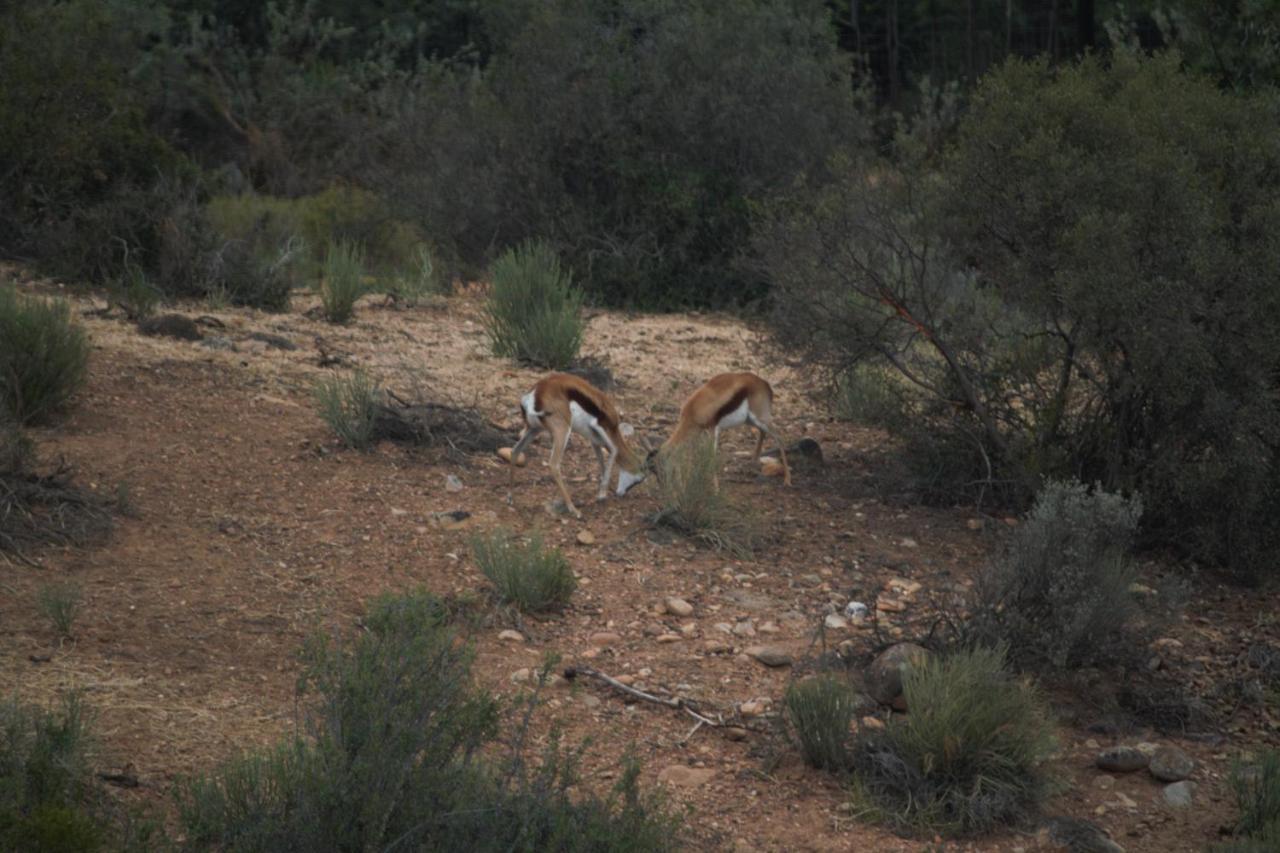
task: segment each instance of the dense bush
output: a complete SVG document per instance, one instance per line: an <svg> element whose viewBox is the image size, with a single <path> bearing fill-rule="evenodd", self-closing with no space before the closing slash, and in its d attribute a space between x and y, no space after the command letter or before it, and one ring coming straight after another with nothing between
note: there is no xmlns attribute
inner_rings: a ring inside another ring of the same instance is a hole
<svg viewBox="0 0 1280 853"><path fill-rule="evenodd" d="M1266 520L1280 507L1280 398L1275 393L1280 362L1280 296L1268 273L1280 260L1280 116L1263 96L1234 96L1180 70L1175 57L1141 58L1123 55L1050 69L1045 63L1011 62L980 85L940 174L921 174L909 159L895 170L852 163L816 204L804 196L777 206L760 227L759 251L777 288L777 327L790 352L840 374L867 360L892 369L906 380L896 385L907 448L921 470L924 492L949 501L960 495L1028 502L1044 478L1074 478L1145 497L1144 538L1247 571L1264 569L1280 535Z"/></svg>
<svg viewBox="0 0 1280 853"><path fill-rule="evenodd" d="M1080 484L1051 482L1040 493L1031 512L1013 533L1005 553L980 572L975 583L967 621L961 624L961 633L968 642L1007 647L1012 661L1019 666L1058 670L1127 659L1146 646L1134 633L1136 608L1129 588L1135 577L1129 551L1143 509L1140 501L1096 490L1091 492Z"/></svg>
<svg viewBox="0 0 1280 853"><path fill-rule="evenodd" d="M657 524L669 527L719 550L726 550L740 557L749 557L762 542L761 522L749 507L730 500L720 489L718 479L720 460L710 434L701 434L671 449L660 453L656 460L660 508L655 520Z"/></svg>
<svg viewBox="0 0 1280 853"><path fill-rule="evenodd" d="M8 699L0 701L0 849L78 853L102 849L109 835L98 814L88 756L89 740L85 708L76 695L68 695L59 713L51 713Z"/></svg>
<svg viewBox="0 0 1280 853"><path fill-rule="evenodd" d="M854 750L855 792L861 804L895 825L920 831L964 834L988 832L1002 826L1026 824L1053 788L1046 764L1054 748L1053 729L1045 704L1028 684L1017 682L1005 673L1002 653L982 648L933 659L904 671L903 688L910 714L893 718L883 730L861 729Z"/></svg>
<svg viewBox="0 0 1280 853"><path fill-rule="evenodd" d="M50 300L18 294L14 286L0 284L0 424L11 420L23 424L47 421L63 408L85 382L90 345L83 329L72 320L70 306L64 300Z"/></svg>
<svg viewBox="0 0 1280 853"><path fill-rule="evenodd" d="M320 416L347 447L363 450L368 449L374 441L378 408L382 401L382 390L379 382L360 368L345 376L328 377L317 382L313 391Z"/></svg>
<svg viewBox="0 0 1280 853"><path fill-rule="evenodd" d="M554 251L545 243L529 242L504 252L492 265L490 289L484 311L484 325L495 354L553 369L567 368L577 355L582 341L585 325L582 316L582 293L573 285L571 275L563 269Z"/></svg>
<svg viewBox="0 0 1280 853"><path fill-rule="evenodd" d="M393 848L407 850L664 850L673 844L670 821L637 791L635 770L629 770L612 796L603 799L583 792L571 799L567 789L575 782L573 757L554 750L532 771L520 737L511 763L504 766L480 755L495 737L500 715L495 701L470 683L470 655L443 622L444 608L427 593L384 597L373 604L362 633L348 645L317 638L308 647L303 682L310 721L307 731L269 751L249 754L185 785L179 797L187 849L231 851L355 851Z"/></svg>
<svg viewBox="0 0 1280 853"><path fill-rule="evenodd" d="M435 239L449 237L465 260L478 264L493 250L532 237L545 238L561 254L591 295L604 302L651 306L738 303L762 296L759 279L736 270L732 262L749 240L751 204L804 172L819 172L833 147L860 141L866 128L855 113L850 64L837 50L827 9L817 0L698 0L636 0L624 4L560 0L488 6L493 57L482 72L441 70L396 107L384 133L392 156L375 168L382 193L401 202Z"/></svg>
<svg viewBox="0 0 1280 853"><path fill-rule="evenodd" d="M536 613L562 609L568 604L576 587L576 581L566 559L558 549L544 547L541 537L536 535L523 544L518 542L505 530L478 536L472 540L473 552L482 572L494 586L500 599L514 605L523 612Z"/></svg>
<svg viewBox="0 0 1280 853"><path fill-rule="evenodd" d="M857 707L857 698L847 680L824 674L794 683L788 687L784 702L788 721L807 763L816 768L832 771L844 771L850 767L852 755L851 748L852 733L851 728Z"/></svg>

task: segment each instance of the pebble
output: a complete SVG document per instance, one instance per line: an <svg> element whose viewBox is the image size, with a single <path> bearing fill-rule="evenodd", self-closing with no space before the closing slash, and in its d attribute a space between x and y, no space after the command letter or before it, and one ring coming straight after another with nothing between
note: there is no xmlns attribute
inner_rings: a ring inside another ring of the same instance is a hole
<svg viewBox="0 0 1280 853"><path fill-rule="evenodd" d="M792 659L788 653L776 647L768 646L753 646L746 649L746 654L768 667L783 667L791 665Z"/></svg>
<svg viewBox="0 0 1280 853"><path fill-rule="evenodd" d="M760 624L757 629L760 633L767 634L775 634L780 632L779 626L771 621Z"/></svg>
<svg viewBox="0 0 1280 853"><path fill-rule="evenodd" d="M1126 773L1136 771L1147 767L1149 763L1149 758L1143 751L1135 747L1127 746L1120 746L1102 750L1095 759L1095 766L1102 770L1115 773Z"/></svg>
<svg viewBox="0 0 1280 853"><path fill-rule="evenodd" d="M742 741L746 740L748 736L748 732L745 728L734 726L730 726L725 729L726 738L732 741Z"/></svg>
<svg viewBox="0 0 1280 853"><path fill-rule="evenodd" d="M1148 769L1153 777L1162 782L1176 783L1186 779L1191 775L1195 767L1195 761L1182 750L1175 746L1167 745L1159 747L1150 759Z"/></svg>
<svg viewBox="0 0 1280 853"><path fill-rule="evenodd" d="M690 603L683 599L678 597L668 597L664 603L666 612L679 617L687 617L692 615L694 611L693 607Z"/></svg>
<svg viewBox="0 0 1280 853"><path fill-rule="evenodd" d="M464 487L462 482L456 475L450 474L446 476L445 488L449 492L458 492L462 491Z"/></svg>
<svg viewBox="0 0 1280 853"><path fill-rule="evenodd" d="M756 635L756 630L752 620L745 620L734 625L731 630L734 635L745 637L752 637Z"/></svg>
<svg viewBox="0 0 1280 853"><path fill-rule="evenodd" d="M696 787L706 784L717 774L713 768L697 768L684 765L672 765L662 769L658 775L658 782L677 787Z"/></svg>
<svg viewBox="0 0 1280 853"><path fill-rule="evenodd" d="M593 534L588 530L581 530L576 535L576 541L580 544L586 546L594 544L596 540Z"/></svg>
<svg viewBox="0 0 1280 853"><path fill-rule="evenodd" d="M902 602L892 598L882 596L877 599L877 610L884 612L902 612L906 610L906 605Z"/></svg>
<svg viewBox="0 0 1280 853"><path fill-rule="evenodd" d="M500 640L514 642L524 642L526 637L518 631L507 629L500 632L498 636Z"/></svg>
<svg viewBox="0 0 1280 853"><path fill-rule="evenodd" d="M714 625L715 630L719 631L726 634L734 634L734 627L732 624L725 622L721 622Z"/></svg>
<svg viewBox="0 0 1280 853"><path fill-rule="evenodd" d="M753 717L761 715L768 709L769 703L767 700L757 699L741 703L739 710L744 717Z"/></svg>
<svg viewBox="0 0 1280 853"><path fill-rule="evenodd" d="M865 603L857 601L849 601L844 608L844 616L848 619L857 622L865 620L869 615L869 609Z"/></svg>
<svg viewBox="0 0 1280 853"><path fill-rule="evenodd" d="M732 645L726 642L717 640L706 640L703 645L704 651L709 654L726 654L732 652Z"/></svg>
<svg viewBox="0 0 1280 853"><path fill-rule="evenodd" d="M683 638L680 634L674 633L664 633L656 638L656 642L664 644L678 642L680 642Z"/></svg>
<svg viewBox="0 0 1280 853"><path fill-rule="evenodd" d="M697 632L697 624L694 622L690 622L680 625L680 633L686 637L693 637Z"/></svg>
<svg viewBox="0 0 1280 853"><path fill-rule="evenodd" d="M1163 800L1167 804L1176 808L1191 806L1197 787L1196 782L1186 781L1180 781L1165 786L1162 793Z"/></svg>
<svg viewBox="0 0 1280 853"><path fill-rule="evenodd" d="M911 549L918 548L919 546L917 541L911 538L903 538L900 543L903 548Z"/></svg>
<svg viewBox="0 0 1280 853"><path fill-rule="evenodd" d="M604 647L612 645L620 641L621 639L620 635L614 632L595 632L590 636L589 641L593 646Z"/></svg>
<svg viewBox="0 0 1280 853"><path fill-rule="evenodd" d="M979 531L983 529L985 525L984 519L979 518L971 518L966 521L967 528L972 531Z"/></svg>
<svg viewBox="0 0 1280 853"><path fill-rule="evenodd" d="M848 621L842 617L835 614L828 614L824 620L824 625L827 629L834 630L842 630L848 627Z"/></svg>

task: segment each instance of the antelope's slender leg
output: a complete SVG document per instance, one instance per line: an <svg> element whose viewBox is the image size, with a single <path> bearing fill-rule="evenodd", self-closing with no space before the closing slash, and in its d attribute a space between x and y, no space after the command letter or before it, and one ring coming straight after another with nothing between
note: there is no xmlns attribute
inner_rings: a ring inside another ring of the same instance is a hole
<svg viewBox="0 0 1280 853"><path fill-rule="evenodd" d="M567 510L576 518L581 518L581 514L574 504L561 472L561 464L571 431L567 426L562 426L556 422L552 422L550 426L553 447L550 462L552 476L565 502Z"/></svg>
<svg viewBox="0 0 1280 853"><path fill-rule="evenodd" d="M784 471L784 486L792 486L789 466L786 454L785 444L775 431L773 431L769 425L760 419L750 415L748 415L749 422L762 432L761 440L766 435L778 443Z"/></svg>
<svg viewBox="0 0 1280 853"><path fill-rule="evenodd" d="M765 430L757 428L759 432L758 439L753 457L753 461L759 461L766 435Z"/></svg>
<svg viewBox="0 0 1280 853"><path fill-rule="evenodd" d="M526 447L540 434L541 429L529 426L524 431L516 444L513 448L509 462L510 470L510 477L514 482L515 470L519 457L524 454Z"/></svg>

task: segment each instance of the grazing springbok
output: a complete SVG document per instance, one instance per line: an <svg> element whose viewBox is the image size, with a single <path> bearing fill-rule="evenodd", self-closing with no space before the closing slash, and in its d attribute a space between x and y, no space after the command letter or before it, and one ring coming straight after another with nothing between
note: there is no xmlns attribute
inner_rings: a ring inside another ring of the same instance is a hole
<svg viewBox="0 0 1280 853"><path fill-rule="evenodd" d="M752 426L760 432L753 459L759 459L766 435L779 442L785 485L792 485L785 447L771 427L773 393L770 384L751 372L723 373L713 377L693 393L682 406L679 421L673 433L659 449L650 454L650 461L657 455L662 455L696 435L708 431L712 432L714 447L718 448L718 436L721 431L739 426Z"/></svg>
<svg viewBox="0 0 1280 853"><path fill-rule="evenodd" d="M562 477L561 466L564 452L574 432L590 440L601 469L597 501L607 497L614 464L619 466L617 493L620 497L644 478L644 461L630 448L627 439L635 434L630 424L622 423L617 409L609 396L578 376L555 372L542 379L521 400L520 404L526 427L515 447L510 450L509 463L522 466L524 449L544 430L550 433L552 448L549 464L553 478L570 513L577 518L581 518Z"/></svg>

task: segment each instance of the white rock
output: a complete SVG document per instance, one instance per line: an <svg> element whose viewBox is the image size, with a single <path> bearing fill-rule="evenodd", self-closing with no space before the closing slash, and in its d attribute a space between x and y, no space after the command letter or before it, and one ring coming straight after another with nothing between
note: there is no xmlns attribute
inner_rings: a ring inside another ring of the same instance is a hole
<svg viewBox="0 0 1280 853"><path fill-rule="evenodd" d="M845 617L850 620L859 621L865 620L869 614L869 609L866 604L858 601L850 601L845 605L844 612Z"/></svg>
<svg viewBox="0 0 1280 853"><path fill-rule="evenodd" d="M673 615L683 617L688 617L694 612L694 608L690 603L683 599L678 597L668 597L664 603L665 608L667 612Z"/></svg>
<svg viewBox="0 0 1280 853"><path fill-rule="evenodd" d="M824 625L827 629L834 630L842 630L847 628L848 623L844 618L835 614L828 614L824 620Z"/></svg>
<svg viewBox="0 0 1280 853"><path fill-rule="evenodd" d="M520 632L512 629L506 629L501 631L498 636L500 640L512 642L525 642L525 637Z"/></svg>
<svg viewBox="0 0 1280 853"><path fill-rule="evenodd" d="M446 478L446 490L449 492L460 492L464 487L462 482L456 475L450 474Z"/></svg>

